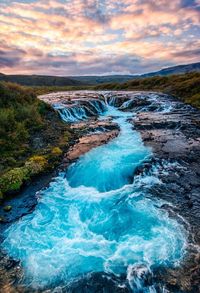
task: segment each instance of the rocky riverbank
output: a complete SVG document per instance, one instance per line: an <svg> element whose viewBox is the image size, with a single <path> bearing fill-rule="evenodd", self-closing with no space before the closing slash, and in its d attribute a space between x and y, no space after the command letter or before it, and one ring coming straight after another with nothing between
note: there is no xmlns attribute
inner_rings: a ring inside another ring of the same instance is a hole
<svg viewBox="0 0 200 293"><path fill-rule="evenodd" d="M159 177L162 182L162 186L155 186L151 191L152 195L163 199L172 204L172 206L163 206L166 208L182 216L188 227L190 238L196 247L190 247L190 252L188 258L180 269L171 269L165 274L166 280L169 285L170 290L173 292L180 289L184 292L199 292L200 284L200 252L199 248L200 242L200 207L200 114L199 110L194 109L171 98L163 96L163 99L171 100L172 108L169 112L161 113L154 111L139 113L133 121L134 127L139 130L145 144L153 149L154 156L151 162L145 166L144 172L152 172L152 166L159 166ZM170 167L166 169L166 161L171 163Z"/></svg>
<svg viewBox="0 0 200 293"><path fill-rule="evenodd" d="M82 155L92 148L106 143L118 135L119 130L116 124L109 119L101 120L96 119L103 106L95 103L99 99L124 111L129 111L134 114L129 119L135 129L139 131L145 144L153 150L153 156L135 170L134 176L135 180L144 174L155 175L159 179L158 183L149 188L148 192L150 197L159 198L167 202L161 207L168 212L170 217L176 217L184 225L189 234L189 243L187 255L180 267L161 270L155 268L154 275L155 281L165 287L171 292L198 292L200 284L200 256L199 252L200 238L200 200L199 196L200 192L200 112L192 107L166 95L146 92L76 92L71 93L62 93L48 95L41 97L44 101L54 105L61 115L77 119L71 125L71 131L75 132L77 138L65 154L58 170L64 170L70 163L75 161ZM91 288L92 292L96 292L101 284L106 292L132 292L124 276L117 277L99 273L95 273L75 283L62 292L80 292L80 288L86 292ZM5 222L4 226L26 214L31 212L37 203L38 191L49 182L56 172L38 180L35 186L31 185L16 199L7 204L15 206L11 213L4 211ZM27 292L20 286L13 286L23 273L18 264L3 256L1 260L3 277L0 281L1 287L10 292ZM73 109L77 104L82 106L85 112L75 113ZM70 111L65 113L65 107L70 107ZM160 290L158 285L156 293ZM58 107L57 103L63 105ZM119 287L120 282L123 286Z"/></svg>
<svg viewBox="0 0 200 293"><path fill-rule="evenodd" d="M91 118L90 121L83 122L71 125L71 129L74 135L72 141L71 139L70 144L67 143L64 149L63 153L56 157L56 162L54 164L54 169L47 169L45 172L45 169L30 181L23 186L16 194L8 197L7 198L0 207L0 221L3 226L8 224L19 219L23 216L27 214L32 212L37 203L37 201L40 196L40 190L48 186L51 181L57 176L60 171L65 171L69 164L70 164L76 160L82 155L87 152L91 149L106 143L110 140L117 136L119 132L118 126L116 124L109 121L98 121L94 118ZM103 127L103 132L99 131ZM7 207L12 207L8 210Z"/></svg>

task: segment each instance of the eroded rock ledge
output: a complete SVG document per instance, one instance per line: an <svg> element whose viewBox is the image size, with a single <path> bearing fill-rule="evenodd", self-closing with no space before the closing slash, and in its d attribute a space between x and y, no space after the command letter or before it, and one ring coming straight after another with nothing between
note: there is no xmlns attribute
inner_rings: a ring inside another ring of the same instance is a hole
<svg viewBox="0 0 200 293"><path fill-rule="evenodd" d="M67 153L65 154L63 164L64 167L71 163L72 161L76 160L82 155L89 151L91 149L106 143L110 140L116 137L119 133L119 129L117 124L110 122L112 121L106 120L108 121L97 121L87 122L83 123L83 122L73 125L72 128L77 128L80 130L81 128L86 129L87 129L88 133L84 136L80 137L77 143L71 147ZM103 132L100 131L103 129Z"/></svg>

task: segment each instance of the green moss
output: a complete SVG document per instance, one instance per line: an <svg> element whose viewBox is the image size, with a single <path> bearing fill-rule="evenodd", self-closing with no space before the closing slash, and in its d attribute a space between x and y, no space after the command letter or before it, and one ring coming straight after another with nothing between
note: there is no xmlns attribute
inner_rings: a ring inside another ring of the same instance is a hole
<svg viewBox="0 0 200 293"><path fill-rule="evenodd" d="M62 135L59 140L59 147L61 148L66 147L69 143L70 139L72 138L72 134L68 131L64 131L64 133L62 133Z"/></svg>
<svg viewBox="0 0 200 293"><path fill-rule="evenodd" d="M62 122L57 112L49 105L39 100L31 89L14 84L4 82L0 82L0 151L1 155L0 160L0 176L11 169L23 166L30 156L43 154L51 159L56 155L58 159L60 155L60 151L55 151L55 154L50 154L52 149L56 146L63 150L68 144L68 142L72 135L68 132L69 127L66 123ZM29 169L33 169L33 174L38 173L42 167L43 169L42 163L30 161L27 165L31 165Z"/></svg>
<svg viewBox="0 0 200 293"><path fill-rule="evenodd" d="M43 125L43 118L40 113L40 102L32 92L18 85L9 83L0 83L0 149L1 155L5 157L8 152L14 153L18 149L22 149L24 144L28 144L31 134Z"/></svg>
<svg viewBox="0 0 200 293"><path fill-rule="evenodd" d="M19 190L24 182L27 178L28 173L26 169L22 167L20 168L15 168L7 172L1 176L0 181L0 190L3 194L9 192L14 192L19 191Z"/></svg>
<svg viewBox="0 0 200 293"><path fill-rule="evenodd" d="M42 172L47 168L48 164L47 159L43 156L32 156L25 164L25 165L19 168L15 168L3 174L0 178L0 199L5 194L9 193L18 192L24 183L32 177Z"/></svg>
<svg viewBox="0 0 200 293"><path fill-rule="evenodd" d="M43 156L32 156L25 164L24 170L25 169L26 169L29 175L29 176L33 176L38 174L44 171L46 168L48 164L48 163L45 157Z"/></svg>
<svg viewBox="0 0 200 293"><path fill-rule="evenodd" d="M62 151L59 147L54 147L51 151L51 153L52 155L57 157L61 156L63 152Z"/></svg>

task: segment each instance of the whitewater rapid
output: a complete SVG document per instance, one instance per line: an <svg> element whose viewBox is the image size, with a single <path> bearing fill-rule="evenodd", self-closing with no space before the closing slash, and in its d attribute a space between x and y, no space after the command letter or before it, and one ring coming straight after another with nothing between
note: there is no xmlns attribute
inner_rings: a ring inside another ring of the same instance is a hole
<svg viewBox="0 0 200 293"><path fill-rule="evenodd" d="M13 258L21 261L25 273L23 282L35 288L45 288L45 286L55 286L61 284L66 284L91 272L105 272L117 275L126 274L131 288L138 288L138 280L132 277L132 272L141 266L149 271L156 266L177 266L184 256L187 239L185 229L174 219L169 217L167 212L159 208L164 202L149 197L148 188L159 181L156 175L133 176L134 170L152 155L151 150L144 146L139 133L133 129L133 125L127 121L134 113L123 112L107 104L106 111L102 112L100 120L110 116L121 127L119 136L105 145L96 148L83 155L64 172L59 174L46 190L41 191L36 209L30 214L25 216L17 222L12 224L4 233L5 239L2 245L3 249ZM153 292L151 288L146 288L147 292Z"/></svg>

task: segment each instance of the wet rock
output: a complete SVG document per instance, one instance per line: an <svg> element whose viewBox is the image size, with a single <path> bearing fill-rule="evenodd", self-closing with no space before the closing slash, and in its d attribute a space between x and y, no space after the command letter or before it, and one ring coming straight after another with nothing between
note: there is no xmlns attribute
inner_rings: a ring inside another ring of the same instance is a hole
<svg viewBox="0 0 200 293"><path fill-rule="evenodd" d="M6 213L7 212L11 211L12 207L11 205L6 205L8 206L4 206L3 209Z"/></svg>
<svg viewBox="0 0 200 293"><path fill-rule="evenodd" d="M192 200L189 200L188 203L188 207L191 208L193 207L193 203Z"/></svg>
<svg viewBox="0 0 200 293"><path fill-rule="evenodd" d="M82 155L87 152L91 149L95 147L99 146L106 143L110 140L114 138L119 134L119 130L117 129L113 130L104 132L96 133L81 137L77 143L69 150L65 157L65 160L69 162L69 161L73 161L77 159Z"/></svg>
<svg viewBox="0 0 200 293"><path fill-rule="evenodd" d="M172 168L164 168L164 172L161 171L158 175L163 183L163 189L156 186L150 189L151 195L164 199L171 203L174 211L179 213L190 224L190 238L198 244L200 244L200 235L199 231L200 227L200 186L200 142L199 138L200 124L199 125L200 115L199 111L192 108L187 108L180 102L174 100L174 109L180 110L173 110L168 113L161 113L153 108L149 107L147 112L142 113L138 113L133 123L136 129L140 131L142 137L146 145L151 147L157 162L152 162L152 167L159 163L164 159L172 162ZM160 272L160 281L165 283L170 292L199 292L200 284L200 264L197 251L188 254L189 258L185 259L183 264L178 268ZM170 211L169 216L175 216ZM168 209L165 205L162 208ZM142 168L137 171L142 172Z"/></svg>
<svg viewBox="0 0 200 293"><path fill-rule="evenodd" d="M103 293L101 292L108 293L131 293L132 291L126 279L121 278L111 274L101 273L93 273L71 284L71 285L64 290L64 292L73 293Z"/></svg>
<svg viewBox="0 0 200 293"><path fill-rule="evenodd" d="M131 288L134 292L142 289L143 288L151 286L153 284L153 280L152 278L153 276L151 272L145 265L141 264L142 265L137 265L129 266L127 276L128 281Z"/></svg>

